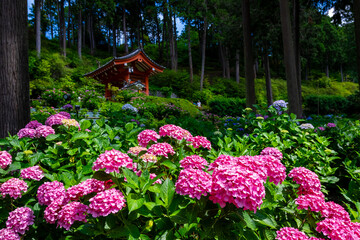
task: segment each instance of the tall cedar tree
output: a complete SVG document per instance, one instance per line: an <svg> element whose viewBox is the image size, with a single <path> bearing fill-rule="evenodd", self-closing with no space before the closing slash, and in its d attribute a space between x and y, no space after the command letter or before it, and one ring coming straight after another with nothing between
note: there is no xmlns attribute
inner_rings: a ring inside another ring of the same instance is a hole
<svg viewBox="0 0 360 240"><path fill-rule="evenodd" d="M359 89L360 91L360 0L354 0L353 5L354 22L355 26L355 33L356 43L357 61L357 67L358 75Z"/></svg>
<svg viewBox="0 0 360 240"><path fill-rule="evenodd" d="M41 28L40 30L41 22L41 0L35 0L35 22L36 42L36 47L37 57L40 58L41 50Z"/></svg>
<svg viewBox="0 0 360 240"><path fill-rule="evenodd" d="M206 41L207 19L207 4L206 0L204 0L204 6L205 12L204 10L204 15L203 22L204 20L203 29L202 45L202 49L201 54L202 54L201 61L201 70L200 87L200 91L204 90L203 89L204 76L205 68L206 45Z"/></svg>
<svg viewBox="0 0 360 240"><path fill-rule="evenodd" d="M0 63L0 91L0 138L4 138L9 134L16 134L19 129L23 128L30 119L29 88L28 53L28 41L27 18L27 1L21 0L1 0L0 3Z"/></svg>

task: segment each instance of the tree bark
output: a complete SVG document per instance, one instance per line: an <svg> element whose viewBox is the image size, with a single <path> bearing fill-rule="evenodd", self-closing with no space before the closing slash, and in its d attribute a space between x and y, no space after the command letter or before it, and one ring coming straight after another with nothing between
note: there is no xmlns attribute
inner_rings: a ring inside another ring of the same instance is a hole
<svg viewBox="0 0 360 240"><path fill-rule="evenodd" d="M207 5L206 0L204 0L205 13L204 18L204 25L202 41L202 50L201 55L202 53L201 66L201 70L200 87L200 91L204 90L203 89L204 76L205 68L205 61L206 53L205 55L206 49L206 41L207 19Z"/></svg>
<svg viewBox="0 0 360 240"><path fill-rule="evenodd" d="M356 45L357 63L357 70L358 74L359 90L360 88L360 0L354 0L353 3L353 11L354 17L355 31Z"/></svg>
<svg viewBox="0 0 360 240"><path fill-rule="evenodd" d="M222 77L225 78L226 76L226 66L225 55L224 51L225 53L224 47L221 41L220 40L219 47L219 60L222 67Z"/></svg>
<svg viewBox="0 0 360 240"><path fill-rule="evenodd" d="M60 43L61 53L65 58L66 56L66 32L65 21L64 4L64 0L60 0L59 13L59 18L60 24L59 25L60 30L59 39Z"/></svg>
<svg viewBox="0 0 360 240"><path fill-rule="evenodd" d="M240 56L239 49L237 49L236 52L236 74L235 79L236 77L236 81L239 85L240 79Z"/></svg>
<svg viewBox="0 0 360 240"><path fill-rule="evenodd" d="M298 0L294 0L293 6L294 24L294 44L295 60L297 77L297 81L299 96L299 100L301 106L302 104L302 98L301 91L302 93L301 86L301 65L300 46L300 1Z"/></svg>
<svg viewBox="0 0 360 240"><path fill-rule="evenodd" d="M229 55L230 55L228 47L225 47L225 55L226 63L225 61L226 65L226 78L229 79L230 79L230 61L229 57L230 59Z"/></svg>
<svg viewBox="0 0 360 240"><path fill-rule="evenodd" d="M28 56L28 40L27 17L27 1L19 0L0 0L0 21L1 25L0 30L0 90L0 138L6 137L10 134L15 134L29 122L30 118L29 87Z"/></svg>
<svg viewBox="0 0 360 240"><path fill-rule="evenodd" d="M79 10L78 23L78 39L77 46L78 56L81 60L82 58L82 10L81 6L79 6Z"/></svg>
<svg viewBox="0 0 360 240"><path fill-rule="evenodd" d="M116 57L117 53L116 48L116 31L115 24L113 24L112 26L113 28L112 27L113 40L112 38L113 42L113 57Z"/></svg>
<svg viewBox="0 0 360 240"><path fill-rule="evenodd" d="M176 18L176 14L173 15L173 19L174 25L173 23L174 28L174 32L173 36L174 42L174 59L175 71L177 71L178 65L178 59L177 42L177 33Z"/></svg>
<svg viewBox="0 0 360 240"><path fill-rule="evenodd" d="M190 83L193 83L193 67L192 58L191 41L191 32L190 19L189 17L187 24L187 30L188 46L189 63L189 64ZM189 4L190 4L190 0L189 0Z"/></svg>
<svg viewBox="0 0 360 240"><path fill-rule="evenodd" d="M299 90L297 82L297 75L294 48L291 30L290 21L290 17L288 0L279 0L280 6L280 12L282 32L284 59L287 81L287 87L289 107L289 112L293 113L297 115L297 117L302 117L302 107L299 100L300 99L299 94Z"/></svg>
<svg viewBox="0 0 360 240"><path fill-rule="evenodd" d="M344 79L343 76L343 71L342 62L340 65L341 81L342 83Z"/></svg>
<svg viewBox="0 0 360 240"><path fill-rule="evenodd" d="M242 9L243 25L244 47L245 72L246 92L246 106L248 107L252 107L256 103L255 88L254 66L252 54L251 34L250 27L250 5L249 0L243 0Z"/></svg>
<svg viewBox="0 0 360 240"><path fill-rule="evenodd" d="M40 58L41 54L41 28L40 30L41 24L41 11L40 7L41 3L41 0L35 0L35 16L36 24L35 22L36 32L36 47L37 57Z"/></svg>
<svg viewBox="0 0 360 240"><path fill-rule="evenodd" d="M267 102L268 106L272 105L273 101L272 88L271 81L271 77L269 63L269 58L267 50L267 46L265 43L263 54L263 65L265 74L266 88L267 98Z"/></svg>
<svg viewBox="0 0 360 240"><path fill-rule="evenodd" d="M71 36L70 32L71 20L71 0L68 0L68 22L67 33L67 37L68 43L67 43L70 48L71 45Z"/></svg>
<svg viewBox="0 0 360 240"><path fill-rule="evenodd" d="M124 44L125 52L127 55L129 51L128 48L128 41L127 36L126 21L126 12L124 7L123 10L123 28L124 40Z"/></svg>

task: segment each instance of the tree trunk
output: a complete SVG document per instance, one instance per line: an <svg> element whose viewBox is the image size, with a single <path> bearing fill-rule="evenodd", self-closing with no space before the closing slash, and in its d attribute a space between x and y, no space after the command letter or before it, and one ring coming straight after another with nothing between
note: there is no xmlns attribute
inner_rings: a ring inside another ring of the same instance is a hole
<svg viewBox="0 0 360 240"><path fill-rule="evenodd" d="M78 36L77 49L79 58L82 59L82 12L81 5L79 9L78 24Z"/></svg>
<svg viewBox="0 0 360 240"><path fill-rule="evenodd" d="M128 48L128 41L127 36L126 21L126 12L124 7L123 10L123 28L124 40L124 44L125 52L127 55L129 51Z"/></svg>
<svg viewBox="0 0 360 240"><path fill-rule="evenodd" d="M93 17L91 11L88 16L88 23L87 28L88 26L88 31L90 43L90 54L93 55L94 55L95 51L95 42L93 28Z"/></svg>
<svg viewBox="0 0 360 240"><path fill-rule="evenodd" d="M113 24L112 27L113 27L112 31L113 35L113 57L116 57L117 53L116 48L116 31L115 24Z"/></svg>
<svg viewBox="0 0 360 240"><path fill-rule="evenodd" d="M61 53L65 58L66 56L66 32L65 21L64 4L64 0L60 0L59 12L60 12L59 16L60 24L59 28L60 28L59 40L60 40Z"/></svg>
<svg viewBox="0 0 360 240"><path fill-rule="evenodd" d="M193 66L192 59L191 42L191 32L190 19L188 19L187 26L187 30L188 46L189 63L189 64L190 83L193 83ZM189 2L190 4L190 1Z"/></svg>
<svg viewBox="0 0 360 240"><path fill-rule="evenodd" d="M221 41L220 40L219 47L219 58L222 68L222 77L225 78L226 76L226 66L225 55L224 51L225 53L224 47Z"/></svg>
<svg viewBox="0 0 360 240"><path fill-rule="evenodd" d="M253 63L252 50L251 38L250 23L250 5L249 0L243 0L242 9L243 24L244 46L245 73L246 91L246 106L248 107L252 107L256 103L255 88L254 67Z"/></svg>
<svg viewBox="0 0 360 240"><path fill-rule="evenodd" d="M40 30L41 24L41 11L40 7L41 3L41 0L35 0L35 16L36 24L35 22L36 30L36 47L37 57L40 58L41 52L41 28Z"/></svg>
<svg viewBox="0 0 360 240"><path fill-rule="evenodd" d="M294 44L295 60L297 77L297 81L299 96L299 100L301 106L302 104L302 98L301 91L302 93L301 86L301 65L300 46L300 1L298 0L294 0L293 6L294 24Z"/></svg>
<svg viewBox="0 0 360 240"><path fill-rule="evenodd" d="M353 3L353 11L354 17L355 31L356 45L357 63L357 70L358 74L359 90L360 88L360 0L354 0Z"/></svg>
<svg viewBox="0 0 360 240"><path fill-rule="evenodd" d="M236 74L235 79L236 77L236 81L239 85L240 79L240 56L239 49L237 49L236 52L236 67L235 65L236 70Z"/></svg>
<svg viewBox="0 0 360 240"><path fill-rule="evenodd" d="M27 17L27 1L19 0L0 0L0 21L1 25L0 30L0 90L0 138L5 138L9 134L14 135L29 122L30 118L29 87L28 56L28 40Z"/></svg>
<svg viewBox="0 0 360 240"><path fill-rule="evenodd" d="M177 71L178 65L178 60L177 43L177 33L176 18L176 14L174 14L173 19L174 25L173 23L174 28L174 32L173 36L174 42L174 57L175 71Z"/></svg>
<svg viewBox="0 0 360 240"><path fill-rule="evenodd" d="M298 118L302 117L302 107L299 100L300 99L299 94L299 90L297 82L297 76L295 56L292 36L290 22L291 24L290 17L288 0L279 0L280 6L280 12L282 32L283 43L284 59L287 81L287 87L289 107L289 112L296 114Z"/></svg>
<svg viewBox="0 0 360 240"><path fill-rule="evenodd" d="M71 17L71 0L68 0L68 20L67 35L68 45L70 48L71 44L71 37L70 32L71 20L70 15Z"/></svg>
<svg viewBox="0 0 360 240"><path fill-rule="evenodd" d="M272 105L273 101L272 91L271 78L269 63L269 59L267 50L267 46L265 44L263 52L263 64L265 75L266 86L267 100L267 104L268 106Z"/></svg>
<svg viewBox="0 0 360 240"><path fill-rule="evenodd" d="M202 41L202 50L201 55L202 53L201 64L201 70L200 87L200 91L204 90L203 89L204 76L205 68L205 59L206 53L205 55L206 49L206 41L207 19L207 5L206 0L204 0L205 11L204 20L204 25Z"/></svg>
<svg viewBox="0 0 360 240"><path fill-rule="evenodd" d="M342 62L340 65L341 81L342 83L344 79L343 76L343 71Z"/></svg>
<svg viewBox="0 0 360 240"><path fill-rule="evenodd" d="M50 29L51 39L53 39L54 38L53 33L54 33L53 30L53 22L51 14L48 15L48 16L50 20Z"/></svg>
<svg viewBox="0 0 360 240"><path fill-rule="evenodd" d="M231 75L230 77L230 58L229 54L230 55L228 47L225 48L225 53L226 59L225 57L226 61L226 78L229 79L230 79Z"/></svg>

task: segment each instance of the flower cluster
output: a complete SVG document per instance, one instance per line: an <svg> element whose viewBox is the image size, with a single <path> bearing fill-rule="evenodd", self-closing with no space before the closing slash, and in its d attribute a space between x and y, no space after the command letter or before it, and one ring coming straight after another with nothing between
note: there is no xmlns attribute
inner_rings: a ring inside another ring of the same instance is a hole
<svg viewBox="0 0 360 240"><path fill-rule="evenodd" d="M281 111L282 109L283 108L287 108L287 104L289 104L283 100L278 100L274 102L273 103L272 105L276 110Z"/></svg>
<svg viewBox="0 0 360 240"><path fill-rule="evenodd" d="M9 213L9 216L6 222L6 227L11 229L15 232L22 235L28 230L30 225L34 224L34 219L35 217L33 212L30 208L26 207L20 207Z"/></svg>
<svg viewBox="0 0 360 240"><path fill-rule="evenodd" d="M69 230L72 224L76 221L87 222L86 217L86 212L88 208L87 206L79 202L71 202L62 207L58 214L58 219L57 217L58 222L57 226L63 227L67 230Z"/></svg>
<svg viewBox="0 0 360 240"><path fill-rule="evenodd" d="M200 136L196 136L194 137L190 137L186 140L192 143L190 144L195 148L199 148L201 146L204 148L208 148L206 149L211 150L211 143L206 137Z"/></svg>
<svg viewBox="0 0 360 240"><path fill-rule="evenodd" d="M71 127L75 127L80 128L80 126L78 122L74 119L62 119L61 122L61 124L69 128Z"/></svg>
<svg viewBox="0 0 360 240"><path fill-rule="evenodd" d="M138 109L134 107L130 104L125 104L122 106L122 110L129 110L135 113L139 112L138 111Z"/></svg>
<svg viewBox="0 0 360 240"><path fill-rule="evenodd" d="M335 128L336 126L336 124L334 123L328 123L327 126L329 128Z"/></svg>
<svg viewBox="0 0 360 240"><path fill-rule="evenodd" d="M159 128L159 135L162 136L171 136L171 133L176 130L179 130L180 128L181 127L172 124L169 124L165 125Z"/></svg>
<svg viewBox="0 0 360 240"><path fill-rule="evenodd" d="M67 104L63 106L62 109L66 110L67 109L73 109L73 106L71 104Z"/></svg>
<svg viewBox="0 0 360 240"><path fill-rule="evenodd" d="M31 121L24 127L26 128L37 129L35 128L39 127L43 125L36 120L32 121Z"/></svg>
<svg viewBox="0 0 360 240"><path fill-rule="evenodd" d="M63 119L67 119L70 118L61 114L54 114L56 115L51 115L45 122L46 125L52 127L54 125L60 125L63 123L61 122Z"/></svg>
<svg viewBox="0 0 360 240"><path fill-rule="evenodd" d="M37 195L38 201L40 205L48 205L52 203L55 200L59 198L61 198L65 196L65 189L63 183L56 181L52 181L54 182L46 182L39 187L37 191Z"/></svg>
<svg viewBox="0 0 360 240"><path fill-rule="evenodd" d="M78 184L73 186L67 189L66 194L67 197L71 200L77 200L81 197L87 195L91 193L97 193L105 190L105 183L102 181L94 179L88 179Z"/></svg>
<svg viewBox="0 0 360 240"><path fill-rule="evenodd" d="M146 147L150 141L152 141L156 143L157 141L160 137L155 131L151 130L145 130L140 133L139 133L137 138L138 138L139 145L142 147Z"/></svg>
<svg viewBox="0 0 360 240"><path fill-rule="evenodd" d="M53 224L58 220L58 216L60 211L64 205L68 202L68 200L65 196L61 196L50 203L46 208L44 212L44 218L46 221L47 222Z"/></svg>
<svg viewBox="0 0 360 240"><path fill-rule="evenodd" d="M0 240L20 240L20 236L13 230L10 228L5 228L0 230Z"/></svg>
<svg viewBox="0 0 360 240"><path fill-rule="evenodd" d="M306 240L310 239L306 236L306 234L302 232L297 229L289 227L285 227L277 231L277 234L276 239L279 240Z"/></svg>
<svg viewBox="0 0 360 240"><path fill-rule="evenodd" d="M140 158L145 162L155 162L153 163L157 162L157 157L155 155L148 153L143 154Z"/></svg>
<svg viewBox="0 0 360 240"><path fill-rule="evenodd" d="M149 153L158 156L163 156L167 158L168 158L168 154L174 155L175 153L171 145L167 143L156 143L158 144L154 144L148 149L147 153Z"/></svg>
<svg viewBox="0 0 360 240"><path fill-rule="evenodd" d="M106 216L110 214L111 213L116 213L127 205L125 203L126 201L122 193L118 190L114 188L104 191L99 193L88 201L90 201L90 203L88 211L94 217L102 216Z"/></svg>
<svg viewBox="0 0 360 240"><path fill-rule="evenodd" d="M325 206L325 202L323 197L322 196L307 194L305 195L300 195L295 201L295 202L298 206L298 209L306 209L310 208L311 211L315 212L319 212L323 210Z"/></svg>
<svg viewBox="0 0 360 240"><path fill-rule="evenodd" d="M21 128L17 134L19 138L20 139L26 137L30 138L34 138L36 135L36 130L31 128L23 128L22 130Z"/></svg>
<svg viewBox="0 0 360 240"><path fill-rule="evenodd" d="M188 131L178 126L170 124L166 125L165 125L159 128L159 135L162 136L168 136L174 138L178 140L186 139L187 140L192 137L191 133Z"/></svg>
<svg viewBox="0 0 360 240"><path fill-rule="evenodd" d="M293 179L296 183L300 185L298 194L316 194L320 192L321 192L321 185L320 181L315 173L303 167L298 167L291 170L288 176Z"/></svg>
<svg viewBox="0 0 360 240"><path fill-rule="evenodd" d="M6 151L0 151L0 166L3 170L4 169L9 165L12 163L12 156Z"/></svg>
<svg viewBox="0 0 360 240"><path fill-rule="evenodd" d="M59 114L66 117L68 119L72 118L71 117L71 114L67 112L62 111L57 114Z"/></svg>
<svg viewBox="0 0 360 240"><path fill-rule="evenodd" d="M316 231L321 232L326 236L327 236L332 240L357 239L353 237L353 231L351 228L350 222L341 221L341 220L334 218L327 218L317 223Z"/></svg>
<svg viewBox="0 0 360 240"><path fill-rule="evenodd" d="M38 138L42 137L46 137L51 134L55 134L55 130L52 127L43 125L44 126L38 126L40 127L36 128L36 137Z"/></svg>
<svg viewBox="0 0 360 240"><path fill-rule="evenodd" d="M131 147L128 151L128 153L132 154L136 156L142 151L147 151L147 148L138 146L134 147Z"/></svg>
<svg viewBox="0 0 360 240"><path fill-rule="evenodd" d="M282 160L283 156L281 152L277 149L272 147L268 147L266 148L261 151L261 155L270 155L280 160Z"/></svg>
<svg viewBox="0 0 360 240"><path fill-rule="evenodd" d="M261 155L262 161L265 167L267 172L267 176L269 177L269 181L275 183L273 184L277 185L285 180L286 176L286 167L281 163L280 159L270 155Z"/></svg>
<svg viewBox="0 0 360 240"><path fill-rule="evenodd" d="M305 129L303 130L310 129L314 129L314 126L312 124L308 123L304 123L299 126L300 128L301 129Z"/></svg>
<svg viewBox="0 0 360 240"><path fill-rule="evenodd" d="M181 171L175 185L176 189L176 192L181 195L188 195L192 198L197 198L198 200L200 199L202 195L207 196L211 189L211 179L212 181L211 175L199 169L187 168L186 168L182 170Z"/></svg>
<svg viewBox="0 0 360 240"><path fill-rule="evenodd" d="M25 181L21 180L17 178L12 178L4 182L0 187L0 192L4 198L8 195L14 199L21 197L22 193L27 191L28 187Z"/></svg>
<svg viewBox="0 0 360 240"><path fill-rule="evenodd" d="M180 163L180 167L185 168L191 168L204 169L208 164L208 162L203 158L197 155L191 155L186 157L179 162Z"/></svg>
<svg viewBox="0 0 360 240"><path fill-rule="evenodd" d="M131 169L133 166L133 162L131 158L128 155L121 152L117 150L114 149L109 151L105 151L105 153L99 155L97 159L93 164L92 170L97 171L105 168L105 173L115 172L119 173L119 168L122 167L126 167Z"/></svg>
<svg viewBox="0 0 360 240"><path fill-rule="evenodd" d="M27 168L21 170L20 178L21 177L25 179L32 179L38 181L39 181L44 177L43 172L40 168L39 166L35 166Z"/></svg>
<svg viewBox="0 0 360 240"><path fill-rule="evenodd" d="M321 210L321 213L322 217L327 218L333 218L350 222L350 217L348 212L341 206L340 205L330 201L331 202L328 202L324 203L324 205Z"/></svg>

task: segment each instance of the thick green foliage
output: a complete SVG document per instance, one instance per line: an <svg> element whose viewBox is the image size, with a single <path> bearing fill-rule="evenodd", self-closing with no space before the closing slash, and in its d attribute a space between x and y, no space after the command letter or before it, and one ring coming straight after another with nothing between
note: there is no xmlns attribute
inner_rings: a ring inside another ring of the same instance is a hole
<svg viewBox="0 0 360 240"><path fill-rule="evenodd" d="M246 99L234 98L216 97L216 98L212 100L209 102L210 112L217 115L222 116L240 116L245 108L246 108Z"/></svg>
<svg viewBox="0 0 360 240"><path fill-rule="evenodd" d="M312 95L305 97L304 105L306 106L305 111L308 114L334 114L345 113L348 111L349 103L347 99L347 98L339 96L319 95Z"/></svg>

